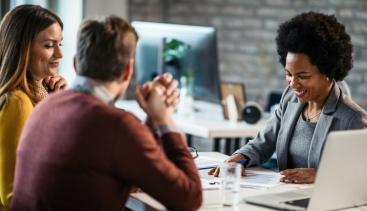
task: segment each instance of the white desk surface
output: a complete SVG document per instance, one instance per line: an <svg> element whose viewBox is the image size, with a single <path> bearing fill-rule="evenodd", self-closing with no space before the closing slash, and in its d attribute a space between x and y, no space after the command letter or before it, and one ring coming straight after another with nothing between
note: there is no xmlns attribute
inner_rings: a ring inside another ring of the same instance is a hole
<svg viewBox="0 0 367 211"><path fill-rule="evenodd" d="M256 211L273 210L266 208L257 206L243 203L239 203L237 206L229 207L224 207L221 203L221 195L220 190L203 190L203 202L202 207L199 209L204 211L227 210L247 210ZM287 184L283 184L272 188L261 189L241 188L240 199L246 196L252 196L260 194L278 192L303 188L311 187L311 185L299 185ZM131 206L134 202L135 208L139 205L139 202L145 205L145 207L141 210L165 210L165 207L148 195L141 192L132 194L128 202ZM202 155L209 157L217 158L225 160L228 156L217 152L199 152L199 156ZM207 175L207 170L204 170L199 172L202 178L208 178L213 176ZM144 207L141 205L140 203L140 207Z"/></svg>
<svg viewBox="0 0 367 211"><path fill-rule="evenodd" d="M245 137L254 136L265 126L266 118L261 119L258 123L254 124L250 124L243 122L231 122L223 118L222 110L219 104L215 104L206 102L199 101L195 101L194 106L194 112L190 116L186 116L175 114L174 119L177 125L184 133L200 137L207 138L228 138ZM116 107L124 109L133 113L142 120L143 120L147 117L135 100L123 100L115 102Z"/></svg>
<svg viewBox="0 0 367 211"><path fill-rule="evenodd" d="M237 211L244 210L259 211L274 210L268 208L252 205L244 203L240 203L236 206L230 207L224 207L221 203L221 199L220 190L203 190L203 202L202 206L199 210L206 211L226 210ZM134 205L134 208L138 208L140 210L165 210L165 207L148 195L141 192L137 193L131 194L130 199L128 201L128 205ZM256 196L254 195L273 193L312 187L312 185L285 184L284 184L275 187L263 189L241 188L240 197L240 201L243 197L250 196ZM220 158L224 160L227 156L223 154L215 152L200 152L199 154L216 158ZM367 206L362 207L347 209L347 211L367 211ZM210 177L205 171L201 171L200 175L205 178Z"/></svg>

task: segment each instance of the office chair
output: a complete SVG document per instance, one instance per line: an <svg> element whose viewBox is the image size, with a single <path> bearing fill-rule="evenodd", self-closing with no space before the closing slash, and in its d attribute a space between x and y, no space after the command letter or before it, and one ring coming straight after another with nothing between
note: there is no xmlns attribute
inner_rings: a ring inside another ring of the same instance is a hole
<svg viewBox="0 0 367 211"><path fill-rule="evenodd" d="M281 100L282 92L278 91L271 91L268 96L267 103L265 109L266 112L270 112L272 107L273 106L277 104L279 104L280 100Z"/></svg>
<svg viewBox="0 0 367 211"><path fill-rule="evenodd" d="M352 98L351 91L350 87L344 79L343 81L337 82L343 93L345 95L351 98Z"/></svg>

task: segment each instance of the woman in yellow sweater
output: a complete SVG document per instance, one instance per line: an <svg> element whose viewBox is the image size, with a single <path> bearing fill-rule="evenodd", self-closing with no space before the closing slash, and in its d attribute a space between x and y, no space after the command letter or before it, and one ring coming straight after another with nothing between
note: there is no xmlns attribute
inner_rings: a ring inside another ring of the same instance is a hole
<svg viewBox="0 0 367 211"><path fill-rule="evenodd" d="M23 126L34 106L50 92L65 88L67 81L57 74L56 70L63 55L61 51L62 32L63 24L59 17L50 11L39 6L31 5L21 5L8 12L1 22L0 29L0 210L8 210L11 201L16 155L16 150Z"/></svg>

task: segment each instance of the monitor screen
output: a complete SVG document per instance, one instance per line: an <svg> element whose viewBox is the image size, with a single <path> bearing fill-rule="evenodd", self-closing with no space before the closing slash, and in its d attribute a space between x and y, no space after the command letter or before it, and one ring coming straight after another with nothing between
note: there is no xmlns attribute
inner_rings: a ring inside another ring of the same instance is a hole
<svg viewBox="0 0 367 211"><path fill-rule="evenodd" d="M182 61L184 68L192 70L193 76L193 99L219 103L219 82L220 82L218 69L217 48L216 31L213 27L195 26L172 24L141 22L132 22L132 24L139 36L136 55L135 79L140 84L150 80L157 75L170 70L170 68L167 68L163 59L163 49L168 40L175 39L190 46L189 50ZM180 74L172 73L178 81Z"/></svg>

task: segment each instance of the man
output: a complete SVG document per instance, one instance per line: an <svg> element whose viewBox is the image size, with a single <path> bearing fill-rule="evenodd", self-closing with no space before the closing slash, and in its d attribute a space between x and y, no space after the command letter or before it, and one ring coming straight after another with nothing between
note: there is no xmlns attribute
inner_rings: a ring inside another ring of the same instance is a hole
<svg viewBox="0 0 367 211"><path fill-rule="evenodd" d="M196 210L201 206L202 196L200 179L194 163L185 143L184 137L175 127L171 117L177 102L177 90L173 94L168 91L176 82L169 76L165 75L155 81L138 88L136 92L138 103L146 113L150 123L150 128L142 123L131 113L113 107L113 102L125 93L133 73L134 56L137 36L133 28L121 18L111 16L101 20L88 20L82 23L78 33L77 53L75 64L78 75L70 90L52 95L39 104L31 115L24 129L18 150L12 210L119 210L123 209L132 187L137 186L171 210ZM155 135L151 132L158 129L159 135Z"/></svg>

